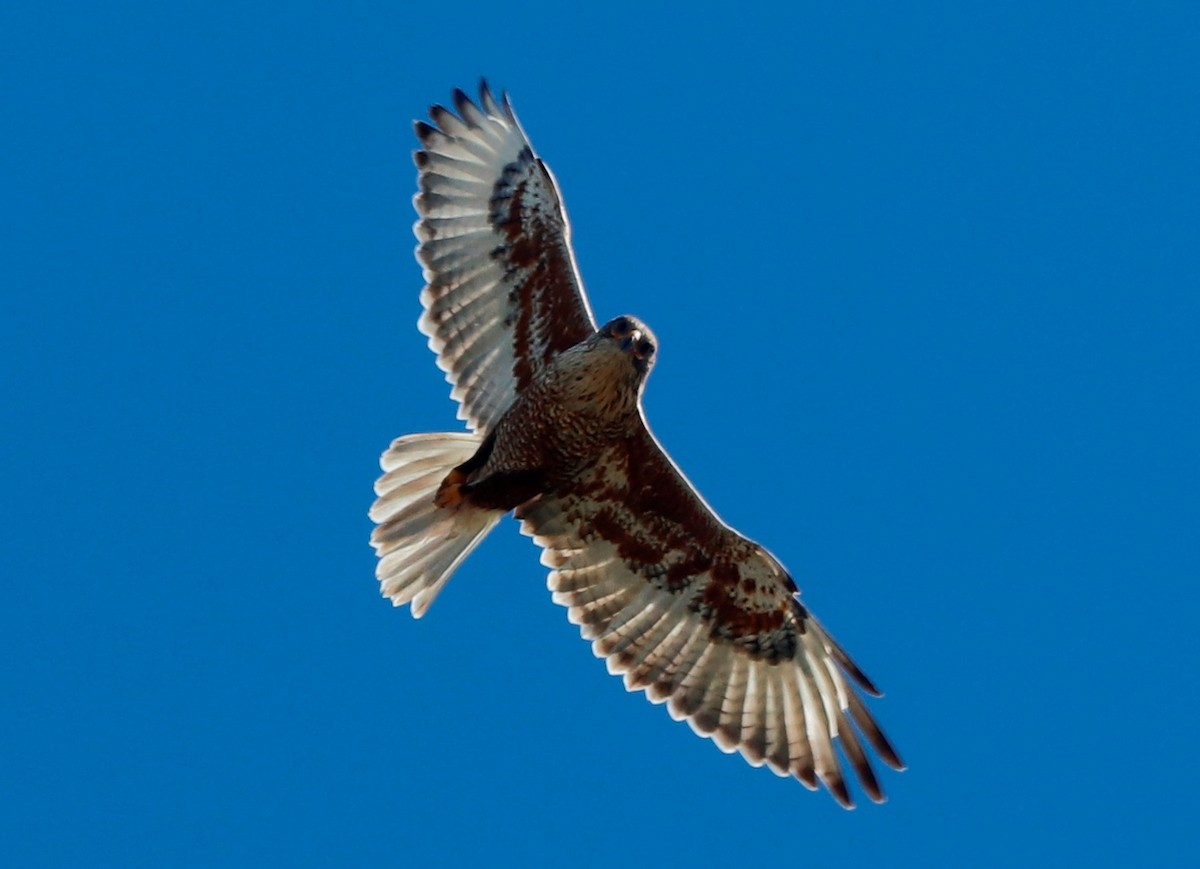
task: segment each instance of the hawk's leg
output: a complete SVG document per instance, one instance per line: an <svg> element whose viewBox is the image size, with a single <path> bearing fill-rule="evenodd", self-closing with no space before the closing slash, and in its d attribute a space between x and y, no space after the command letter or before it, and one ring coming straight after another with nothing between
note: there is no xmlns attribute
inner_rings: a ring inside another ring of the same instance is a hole
<svg viewBox="0 0 1200 869"><path fill-rule="evenodd" d="M494 450L495 433L487 437L472 457L449 472L440 485L433 502L440 508L452 508L467 500L474 506L509 511L546 490L545 475L542 471L525 469L497 472L469 483L470 476L485 465Z"/></svg>
<svg viewBox="0 0 1200 869"><path fill-rule="evenodd" d="M459 468L454 468L446 477L439 486L434 498L435 505L440 508L451 508L457 506L463 499L462 487L468 476Z"/></svg>
<svg viewBox="0 0 1200 869"><path fill-rule="evenodd" d="M508 511L512 510L534 497L546 491L546 475L542 470L524 469L494 473L476 481L460 486L458 491L473 505L486 508Z"/></svg>
<svg viewBox="0 0 1200 869"><path fill-rule="evenodd" d="M473 456L450 471L437 490L434 500L435 505L440 508L448 508L457 506L464 498L463 488L470 474L482 467L487 461L493 450L495 442L495 434L493 431L481 444Z"/></svg>

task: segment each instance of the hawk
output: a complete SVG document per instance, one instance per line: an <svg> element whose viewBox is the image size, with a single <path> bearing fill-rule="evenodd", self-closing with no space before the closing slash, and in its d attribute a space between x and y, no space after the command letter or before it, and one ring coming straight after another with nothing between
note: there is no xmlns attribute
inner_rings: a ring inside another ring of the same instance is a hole
<svg viewBox="0 0 1200 869"><path fill-rule="evenodd" d="M874 685L804 605L792 577L767 550L722 522L667 455L646 425L641 398L659 346L651 330L631 315L619 316L597 328L578 274L566 215L551 171L531 148L505 93L498 101L483 81L477 103L456 89L453 110L434 104L429 122L417 121L416 253L425 281L419 322L470 431L402 436L383 454L370 517L377 525L370 539L379 557L376 573L384 596L421 618L455 570L505 514L512 512L540 548L554 597L612 672L722 748L815 789L820 781L844 807L853 807L842 766L847 762L871 800L885 799L863 741L887 764L901 770L903 764L859 694L880 695Z"/></svg>

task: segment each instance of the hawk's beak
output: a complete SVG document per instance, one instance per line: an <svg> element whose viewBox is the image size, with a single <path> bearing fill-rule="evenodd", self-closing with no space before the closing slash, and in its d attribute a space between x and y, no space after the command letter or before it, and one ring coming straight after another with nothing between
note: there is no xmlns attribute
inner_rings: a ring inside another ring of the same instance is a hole
<svg viewBox="0 0 1200 869"><path fill-rule="evenodd" d="M644 333L639 329L634 329L628 336L621 340L620 345L621 349L628 353L632 359L635 367L640 372L645 372L648 367L648 359L641 349L646 343L643 339Z"/></svg>

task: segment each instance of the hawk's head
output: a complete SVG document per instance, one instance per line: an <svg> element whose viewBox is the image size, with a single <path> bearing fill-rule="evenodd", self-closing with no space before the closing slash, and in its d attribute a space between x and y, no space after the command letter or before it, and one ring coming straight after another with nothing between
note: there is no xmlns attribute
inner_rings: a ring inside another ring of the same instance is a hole
<svg viewBox="0 0 1200 869"><path fill-rule="evenodd" d="M654 362L657 343L655 336L644 323L629 315L622 315L608 322L598 330L598 335L612 341L628 356L641 380L646 377Z"/></svg>

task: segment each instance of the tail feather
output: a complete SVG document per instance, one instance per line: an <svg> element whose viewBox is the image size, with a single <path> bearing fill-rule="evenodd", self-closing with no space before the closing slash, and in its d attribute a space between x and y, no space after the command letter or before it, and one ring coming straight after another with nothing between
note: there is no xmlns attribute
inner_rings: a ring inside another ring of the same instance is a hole
<svg viewBox="0 0 1200 869"><path fill-rule="evenodd" d="M411 602L412 616L420 618L460 564L493 528L503 514L463 502L445 509L433 503L440 483L451 470L474 455L483 438L467 433L414 434L395 440L380 459L384 474L375 483L377 498L368 515L378 524L370 539L380 559L375 572L383 594L397 606Z"/></svg>

